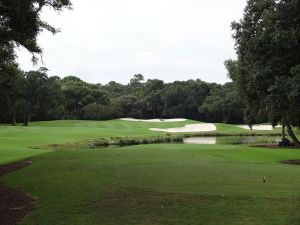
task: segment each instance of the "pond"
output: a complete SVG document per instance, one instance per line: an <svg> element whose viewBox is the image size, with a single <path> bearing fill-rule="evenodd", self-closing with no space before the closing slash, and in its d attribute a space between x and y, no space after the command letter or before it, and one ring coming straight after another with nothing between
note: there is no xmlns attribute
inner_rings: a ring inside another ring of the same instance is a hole
<svg viewBox="0 0 300 225"><path fill-rule="evenodd" d="M270 143L277 143L281 141L281 137L260 136L242 136L244 137L238 136L232 136L230 137L199 137L185 138L183 141L184 144L233 144L251 144Z"/></svg>

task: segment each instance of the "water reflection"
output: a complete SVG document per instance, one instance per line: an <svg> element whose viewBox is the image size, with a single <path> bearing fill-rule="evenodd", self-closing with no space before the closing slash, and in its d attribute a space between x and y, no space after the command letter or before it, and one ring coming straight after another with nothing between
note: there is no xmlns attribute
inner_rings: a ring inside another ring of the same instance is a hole
<svg viewBox="0 0 300 225"><path fill-rule="evenodd" d="M280 141L280 137L255 136L237 137L233 136L235 137L199 137L185 138L183 141L184 144L232 144L246 144L265 143L277 143Z"/></svg>
<svg viewBox="0 0 300 225"><path fill-rule="evenodd" d="M184 144L216 144L217 142L217 138L215 137L198 137L194 138L185 138L183 141Z"/></svg>

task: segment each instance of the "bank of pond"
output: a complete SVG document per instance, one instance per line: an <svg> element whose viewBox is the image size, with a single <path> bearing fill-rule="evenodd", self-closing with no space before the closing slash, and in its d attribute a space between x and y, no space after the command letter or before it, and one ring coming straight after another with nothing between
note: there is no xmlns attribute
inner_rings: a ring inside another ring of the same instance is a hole
<svg viewBox="0 0 300 225"><path fill-rule="evenodd" d="M166 144L170 143L183 144L208 145L251 145L268 144L277 145L281 141L281 137L277 135L242 135L238 136L234 135L220 136L216 136L208 135L204 136L183 134L184 135L168 135L164 136L144 137L115 137L109 138L91 139L87 141L81 142L68 143L60 144L52 144L43 146L43 148L58 149L94 149L106 147L108 148L121 147L135 145L160 144Z"/></svg>

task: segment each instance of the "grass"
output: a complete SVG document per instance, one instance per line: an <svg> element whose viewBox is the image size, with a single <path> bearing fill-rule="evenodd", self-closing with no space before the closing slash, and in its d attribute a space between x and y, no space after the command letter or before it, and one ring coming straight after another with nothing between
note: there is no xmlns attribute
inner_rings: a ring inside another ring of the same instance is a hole
<svg viewBox="0 0 300 225"><path fill-rule="evenodd" d="M77 143L84 142L91 139L109 139L112 137L122 137L126 139L129 137L151 138L154 136L166 136L166 133L149 131L149 128L161 128L180 127L188 124L197 123L197 121L189 120L185 122L163 123L135 122L131 122L119 120L103 121L88 121L66 120L57 120L59 121L39 122L34 122L28 127L16 126L18 127L6 126L0 126L0 164L16 161L29 157L45 153L46 149L36 149L37 146L53 144ZM221 124L216 124L217 128L217 132L212 132L198 133L197 135L215 136L216 135L256 135L260 134L265 135L275 134L279 131L248 131L233 125ZM195 134L190 134L190 136L195 136Z"/></svg>
<svg viewBox="0 0 300 225"><path fill-rule="evenodd" d="M45 153L45 149L31 149L34 147L42 145L57 144L70 143L84 141L90 139L117 137L136 136L134 137L143 136L151 136L154 132L147 129L151 127L157 127L161 128L170 127L183 126L186 124L196 122L190 120L185 122L167 123L154 123L132 122L118 120L108 121L83 121L61 120L62 121L39 122L34 122L28 127L16 126L18 127L6 126L0 126L0 164L16 161L29 157Z"/></svg>
<svg viewBox="0 0 300 225"><path fill-rule="evenodd" d="M149 127L161 128L176 127L195 122L191 121L171 123L149 123L115 120L113 121L66 121L36 122L27 127L0 126L0 164L27 158L33 159L33 164L21 171L1 177L0 181L12 187L23 190L37 198L38 202L34 211L25 218L22 225L127 225L232 225L300 225L300 182L299 178L300 166L279 164L279 160L300 159L300 150L289 150L252 148L244 145L208 145L162 144L132 146L110 149L78 149L76 145L90 139L95 140L116 137L122 138L151 139L153 135L167 137L165 133L148 131ZM217 124L217 132L197 134L198 135L275 135L278 131L264 132L248 131L231 125ZM37 146L69 143L70 149L61 151L36 149ZM267 177L267 183L262 182L262 177Z"/></svg>
<svg viewBox="0 0 300 225"><path fill-rule="evenodd" d="M168 224L177 225L223 224L276 225L286 224L291 225L300 224L300 182L299 178L300 166L284 165L277 162L286 159L300 159L300 150L276 150L253 148L247 146L215 145L158 144L133 146L116 149L60 151L52 152L33 158L34 162L30 167L1 179L10 186L22 189L38 198L38 203L35 210L24 220L23 225L33 225L37 224L50 225L54 224L59 225L118 225L164 225ZM262 183L262 176L267 176L267 184Z"/></svg>

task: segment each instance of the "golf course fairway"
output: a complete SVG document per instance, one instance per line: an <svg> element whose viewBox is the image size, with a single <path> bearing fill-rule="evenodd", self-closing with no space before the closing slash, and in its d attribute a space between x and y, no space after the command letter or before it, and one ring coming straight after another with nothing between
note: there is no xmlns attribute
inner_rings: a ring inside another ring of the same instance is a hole
<svg viewBox="0 0 300 225"><path fill-rule="evenodd" d="M17 172L6 175L0 178L1 183L13 188L24 191L37 199L36 207L22 220L21 225L169 225L216 225L295 225L300 224L300 166L295 165L281 164L282 160L300 159L300 151L296 149L271 149L250 147L246 145L203 145L181 144L158 144L130 146L117 148L50 150L31 148L41 145L77 141L114 135L119 136L141 136L154 135L148 129L153 124L115 120L117 121L94 122L90 121L79 123L75 121L60 121L34 123L29 127L0 126L1 137L0 158L2 164L27 158L32 161L31 165ZM188 121L167 124L163 123L154 125L158 127L174 127L194 122ZM228 131L234 128L228 125ZM227 125L222 125L223 132Z"/></svg>

